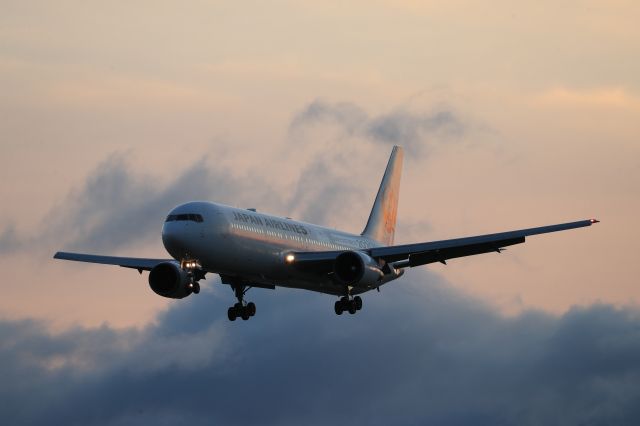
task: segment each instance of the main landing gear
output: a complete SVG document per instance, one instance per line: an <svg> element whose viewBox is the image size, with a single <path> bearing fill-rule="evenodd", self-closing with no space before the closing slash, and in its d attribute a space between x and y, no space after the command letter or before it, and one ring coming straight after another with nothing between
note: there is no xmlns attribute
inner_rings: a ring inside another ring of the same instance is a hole
<svg viewBox="0 0 640 426"><path fill-rule="evenodd" d="M362 300L360 296L356 296L352 299L348 296L343 296L340 300L336 301L334 307L336 315L342 315L343 311L347 311L351 314L355 314L358 311L362 309Z"/></svg>
<svg viewBox="0 0 640 426"><path fill-rule="evenodd" d="M243 285L238 284L233 286L233 288L238 302L233 306L228 308L228 319L231 321L235 321L237 317L239 317L246 321L251 317L255 315L256 311L256 306L253 302L245 303L244 299L244 295L250 288Z"/></svg>

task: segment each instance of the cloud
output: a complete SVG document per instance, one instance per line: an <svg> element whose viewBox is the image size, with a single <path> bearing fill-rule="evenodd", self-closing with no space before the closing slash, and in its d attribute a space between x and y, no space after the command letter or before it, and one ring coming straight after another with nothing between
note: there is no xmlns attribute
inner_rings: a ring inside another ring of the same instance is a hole
<svg viewBox="0 0 640 426"><path fill-rule="evenodd" d="M77 193L71 195L56 216L65 218L53 232L58 235L65 229L72 237L69 244L72 249L108 250L120 247L131 241L132 236L142 240L156 237L168 211L177 205L189 201L201 199L224 199L234 192L246 189L247 182L235 179L223 169L209 169L204 160L197 161L178 174L174 180L163 186L155 183L153 176L136 175L122 156L115 154L99 165L97 169L87 180L84 187Z"/></svg>
<svg viewBox="0 0 640 426"><path fill-rule="evenodd" d="M608 87L585 90L579 90L562 87L557 87L545 91L533 98L533 102L537 105L548 106L580 108L600 108L609 109L613 108L623 110L636 111L640 110L640 99L634 96L628 91L619 87Z"/></svg>
<svg viewBox="0 0 640 426"><path fill-rule="evenodd" d="M108 253L133 243L144 243L157 240L160 228L168 211L177 205L191 200L208 200L237 205L257 206L268 211L280 211L284 205L288 214L313 223L326 223L331 217L340 217L343 225L352 219L354 206L365 206L371 195L363 192L363 182L351 173L354 166L354 157L360 157L368 151L366 146L352 148L353 157L345 158L345 153L329 150L317 153L297 152L297 156L311 158L306 164L298 159L301 164L293 191L280 186L270 186L260 174L242 175L227 167L209 165L206 157L172 173L176 174L175 178L164 184L159 183L158 176L136 173L124 153L114 153L102 161L79 188L72 190L64 200L45 214L40 229L32 235L21 233L12 224L0 231L0 253L9 254L32 250L50 251L60 249ZM423 150L436 141L440 142L461 135L465 127L454 112L442 109L430 115L416 114L402 109L378 116L370 116L354 103L331 103L316 100L308 105L292 119L290 130L297 131L317 123L334 123L347 134L390 145L401 144L413 151ZM364 165L367 161L365 156L359 160ZM355 220L361 221L367 218L358 216ZM255 190L259 181L260 191Z"/></svg>
<svg viewBox="0 0 640 426"><path fill-rule="evenodd" d="M0 234L0 254L9 253L20 249L22 245L22 240L17 233L14 225L8 225Z"/></svg>
<svg viewBox="0 0 640 426"><path fill-rule="evenodd" d="M308 165L301 165L294 190L288 191L270 185L264 176L239 174L218 164L214 167L209 165L206 157L188 165L167 183L161 184L157 176L137 173L124 154L116 152L103 160L87 178L80 188L71 190L62 202L52 208L43 218L41 229L34 235L22 234L11 224L0 232L0 254L20 253L26 250L78 250L88 252L111 252L133 243L144 243L156 240L167 213L179 204L195 200L212 201L241 206L256 206L267 211L280 211L284 205L288 213L303 220L322 223L337 212L346 211L361 197L361 189L334 169L335 155L317 156Z"/></svg>
<svg viewBox="0 0 640 426"><path fill-rule="evenodd" d="M300 424L354 423L386 424L636 424L640 419L638 382L640 375L640 311L601 305L573 309L561 317L530 311L514 318L503 318L481 303L456 292L431 273L421 269L375 293L365 295L365 308L355 316L334 316L328 296L290 290L253 290L249 297L259 305L256 317L247 322L228 323L225 312L232 299L231 290L219 287L174 303L146 329L115 330L105 326L93 329L75 328L55 336L34 321L0 321L0 372L5 379L0 383L0 416L9 424L45 424L54 419L69 424L135 424L188 422L192 424Z"/></svg>
<svg viewBox="0 0 640 426"><path fill-rule="evenodd" d="M287 209L291 214L308 222L320 224L326 224L329 219L341 218L340 228L343 228L353 214L353 206L362 202L364 195L362 188L353 177L345 173L350 171L347 167L342 167L341 154L328 152L319 154L303 167L294 189L287 203Z"/></svg>
<svg viewBox="0 0 640 426"><path fill-rule="evenodd" d="M294 116L290 124L290 131L295 132L312 125L327 124L338 126L346 135L363 137L376 142L391 145L402 145L413 153L418 153L434 144L455 139L461 137L465 131L466 126L457 114L449 109L441 108L429 114L414 113L405 109L398 109L388 113L370 117L362 108L354 104L345 102L339 103L330 103L320 100L314 100Z"/></svg>
<svg viewBox="0 0 640 426"><path fill-rule="evenodd" d="M205 159L190 164L173 179L164 185L160 184L157 176L136 173L123 154L116 153L111 155L101 162L87 178L81 188L71 190L63 202L52 208L44 217L42 227L36 235L22 235L17 233L14 227L7 227L0 235L0 251L7 253L43 247L47 249L54 246L75 250L104 251L114 250L133 242L145 242L157 238L167 212L181 203L196 200L243 200L238 194L250 193L254 182L251 177L236 176L227 169L220 167L212 168L208 166ZM270 200L277 198L276 193L263 183L258 197Z"/></svg>

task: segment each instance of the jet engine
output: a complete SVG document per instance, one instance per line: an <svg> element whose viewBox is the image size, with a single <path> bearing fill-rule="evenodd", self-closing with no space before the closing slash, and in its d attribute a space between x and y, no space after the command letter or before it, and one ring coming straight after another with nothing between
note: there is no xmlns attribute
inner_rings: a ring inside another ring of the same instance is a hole
<svg viewBox="0 0 640 426"><path fill-rule="evenodd" d="M191 294L192 290L190 287L190 278L187 272L180 267L177 263L169 262L163 262L152 268L149 274L149 284L152 290L157 294L164 297L176 299L181 299Z"/></svg>
<svg viewBox="0 0 640 426"><path fill-rule="evenodd" d="M337 256L334 262L334 276L340 283L357 287L368 288L378 287L384 274L379 264L372 258L364 253L356 251L345 251Z"/></svg>

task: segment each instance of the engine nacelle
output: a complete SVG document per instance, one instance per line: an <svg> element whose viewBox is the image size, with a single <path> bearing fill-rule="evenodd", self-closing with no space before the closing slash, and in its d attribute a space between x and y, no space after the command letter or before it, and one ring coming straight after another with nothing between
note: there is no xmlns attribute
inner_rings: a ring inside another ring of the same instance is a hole
<svg viewBox="0 0 640 426"><path fill-rule="evenodd" d="M180 267L177 263L171 262L163 262L152 268L149 274L149 284L152 290L157 294L164 297L176 299L180 299L190 295L192 291L189 286L190 282L190 278L187 272Z"/></svg>
<svg viewBox="0 0 640 426"><path fill-rule="evenodd" d="M373 288L379 286L384 274L379 264L372 258L364 253L356 251L345 251L337 256L334 262L334 276L342 284L365 288Z"/></svg>

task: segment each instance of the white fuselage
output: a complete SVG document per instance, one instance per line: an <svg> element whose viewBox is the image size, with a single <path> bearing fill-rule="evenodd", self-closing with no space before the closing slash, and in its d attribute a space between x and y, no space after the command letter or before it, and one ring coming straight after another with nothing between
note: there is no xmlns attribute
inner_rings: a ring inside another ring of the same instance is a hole
<svg viewBox="0 0 640 426"><path fill-rule="evenodd" d="M177 207L171 211L163 227L162 234L163 244L172 257L179 261L196 260L205 271L219 274L224 278L236 278L249 283L300 288L332 294L344 294L344 287L328 277L302 273L291 267L285 262L285 256L292 252L350 250L361 250L382 245L377 241L361 236L302 222L209 202L191 202Z"/></svg>

